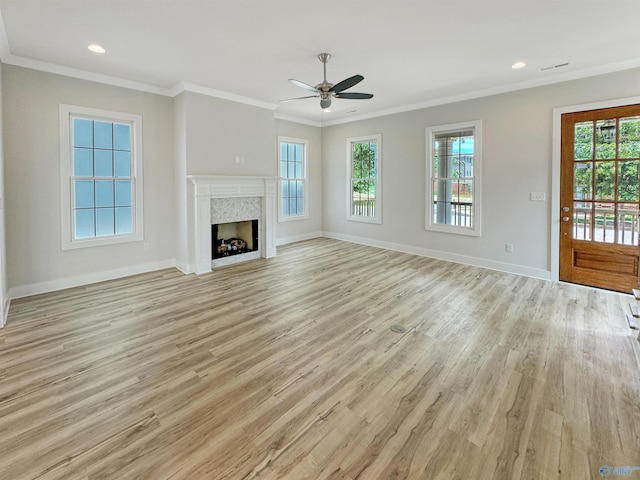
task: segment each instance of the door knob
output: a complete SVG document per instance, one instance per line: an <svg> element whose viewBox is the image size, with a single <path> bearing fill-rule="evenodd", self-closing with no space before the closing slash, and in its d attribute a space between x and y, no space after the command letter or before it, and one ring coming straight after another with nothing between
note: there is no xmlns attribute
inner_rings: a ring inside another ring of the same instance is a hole
<svg viewBox="0 0 640 480"><path fill-rule="evenodd" d="M562 211L565 212L569 212L570 210L570 208L566 206L562 208Z"/></svg>
<svg viewBox="0 0 640 480"><path fill-rule="evenodd" d="M563 216L565 217L562 217L562 219L564 222L568 222L570 219L571 218L567 216Z"/></svg>

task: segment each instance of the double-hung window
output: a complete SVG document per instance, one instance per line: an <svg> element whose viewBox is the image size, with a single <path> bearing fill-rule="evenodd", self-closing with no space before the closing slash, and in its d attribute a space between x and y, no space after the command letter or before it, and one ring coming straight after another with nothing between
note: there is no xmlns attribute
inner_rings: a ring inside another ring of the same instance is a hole
<svg viewBox="0 0 640 480"><path fill-rule="evenodd" d="M426 198L426 230L480 236L481 168L482 157L481 142L482 138L480 121L467 122L426 128L427 175Z"/></svg>
<svg viewBox="0 0 640 480"><path fill-rule="evenodd" d="M381 170L381 134L347 139L348 179L348 213L347 217L349 220L381 224L381 184L380 180Z"/></svg>
<svg viewBox="0 0 640 480"><path fill-rule="evenodd" d="M138 116L60 104L62 231L62 248L67 249L143 240L142 211L142 166L141 139L142 119Z"/></svg>
<svg viewBox="0 0 640 480"><path fill-rule="evenodd" d="M279 149L279 174L281 178L280 185L280 198L279 221L284 221L308 218L307 168L307 158L308 140L283 137L278 137Z"/></svg>

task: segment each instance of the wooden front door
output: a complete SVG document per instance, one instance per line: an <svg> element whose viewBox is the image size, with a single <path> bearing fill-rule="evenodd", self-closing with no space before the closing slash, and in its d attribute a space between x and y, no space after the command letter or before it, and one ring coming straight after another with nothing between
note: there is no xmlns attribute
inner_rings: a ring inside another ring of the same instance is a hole
<svg viewBox="0 0 640 480"><path fill-rule="evenodd" d="M640 202L639 179L640 151L640 104L621 107L563 114L562 122L560 220L560 280L629 293L639 286L638 267L640 250L639 243L639 218Z"/></svg>

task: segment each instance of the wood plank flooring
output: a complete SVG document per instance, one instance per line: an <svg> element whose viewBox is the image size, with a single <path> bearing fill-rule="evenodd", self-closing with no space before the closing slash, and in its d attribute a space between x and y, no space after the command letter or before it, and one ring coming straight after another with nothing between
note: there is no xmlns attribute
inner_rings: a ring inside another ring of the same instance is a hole
<svg viewBox="0 0 640 480"><path fill-rule="evenodd" d="M185 275L172 269L13 301L7 325L0 333L0 479L43 479L269 479L312 480L447 479L600 479L599 467L640 466L640 373L634 351L636 340L624 322L630 296L544 281L326 239L320 239L279 247L277 256L221 269L201 276ZM405 334L389 331L393 323L406 327Z"/></svg>

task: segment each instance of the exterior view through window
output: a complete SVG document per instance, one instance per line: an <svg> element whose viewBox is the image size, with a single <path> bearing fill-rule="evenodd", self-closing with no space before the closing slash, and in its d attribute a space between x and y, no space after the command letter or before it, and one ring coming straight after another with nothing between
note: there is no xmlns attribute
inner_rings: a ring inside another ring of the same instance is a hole
<svg viewBox="0 0 640 480"><path fill-rule="evenodd" d="M427 140L428 144L429 168L431 179L428 186L427 211L427 229L475 235L479 235L479 197L478 192L479 188L478 173L480 160L478 132L479 122L453 126L436 127L428 130Z"/></svg>
<svg viewBox="0 0 640 480"><path fill-rule="evenodd" d="M73 121L73 180L74 238L78 239L129 234L133 233L133 202L131 144L131 126L127 124L101 121L75 117Z"/></svg>
<svg viewBox="0 0 640 480"><path fill-rule="evenodd" d="M350 178L350 195L349 220L366 221L376 223L381 223L380 208L380 138L380 134L368 137L348 139L348 147Z"/></svg>
<svg viewBox="0 0 640 480"><path fill-rule="evenodd" d="M304 218L308 218L306 203L307 196L306 191L306 169L307 141L280 137L279 142L279 170L281 179L280 188L280 200L279 221Z"/></svg>
<svg viewBox="0 0 640 480"><path fill-rule="evenodd" d="M61 209L63 213L61 220L61 241L63 250L138 241L143 239L142 117L138 115L100 110L87 107L60 104L59 108L60 118L60 167Z"/></svg>

